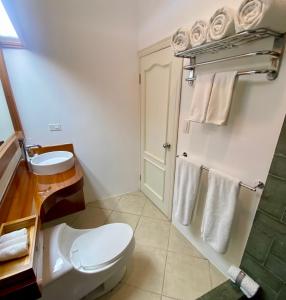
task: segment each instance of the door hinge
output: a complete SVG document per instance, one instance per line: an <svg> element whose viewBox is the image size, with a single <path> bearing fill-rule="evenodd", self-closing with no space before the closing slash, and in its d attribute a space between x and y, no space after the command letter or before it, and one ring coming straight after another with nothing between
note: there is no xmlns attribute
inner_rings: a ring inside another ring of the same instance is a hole
<svg viewBox="0 0 286 300"><path fill-rule="evenodd" d="M139 84L141 84L141 74L139 74Z"/></svg>

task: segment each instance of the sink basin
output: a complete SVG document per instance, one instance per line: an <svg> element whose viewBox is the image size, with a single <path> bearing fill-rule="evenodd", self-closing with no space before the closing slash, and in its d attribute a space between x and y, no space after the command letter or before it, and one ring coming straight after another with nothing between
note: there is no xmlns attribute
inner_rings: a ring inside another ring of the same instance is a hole
<svg viewBox="0 0 286 300"><path fill-rule="evenodd" d="M74 157L73 153L66 151L51 151L53 152L49 152L38 155L32 158L30 162L32 167L33 173L34 173L38 175L52 175L64 172L68 170L74 166Z"/></svg>

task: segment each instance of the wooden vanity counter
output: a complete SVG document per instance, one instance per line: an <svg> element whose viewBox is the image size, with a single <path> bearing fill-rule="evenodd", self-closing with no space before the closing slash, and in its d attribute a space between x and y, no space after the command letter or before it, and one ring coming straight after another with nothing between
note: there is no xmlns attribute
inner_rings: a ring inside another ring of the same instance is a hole
<svg viewBox="0 0 286 300"><path fill-rule="evenodd" d="M43 175L39 176L31 173L28 169L25 161L21 161L16 169L15 174L5 194L0 207L0 223L8 222L35 215L39 216L42 223L81 210L85 208L83 193L83 173L80 164L75 157L75 166L69 170L60 174L50 175ZM72 144L64 145L44 147L39 149L35 149L35 152L39 153L62 150L69 151L74 153Z"/></svg>
<svg viewBox="0 0 286 300"><path fill-rule="evenodd" d="M2 272L0 272L0 299L36 299L40 297L41 282L42 254L43 241L40 229L42 223L79 211L85 208L83 189L83 173L80 165L75 156L75 163L74 167L62 173L48 176L36 175L29 171L27 164L24 160L20 161L9 184L0 204L0 216L1 232L5 232L6 228L17 228L18 224L26 224L34 220L36 230L33 231L30 253L27 257L6 262L0 264L0 269L2 266ZM40 154L46 152L60 150L74 152L72 143L66 145L52 146L36 149L34 152Z"/></svg>

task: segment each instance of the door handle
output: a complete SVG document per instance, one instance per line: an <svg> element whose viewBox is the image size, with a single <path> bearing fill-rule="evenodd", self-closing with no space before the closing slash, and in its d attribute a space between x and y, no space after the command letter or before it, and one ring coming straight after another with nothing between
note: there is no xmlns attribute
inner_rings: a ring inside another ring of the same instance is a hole
<svg viewBox="0 0 286 300"><path fill-rule="evenodd" d="M170 149L171 148L171 144L167 143L164 143L163 146L164 149Z"/></svg>

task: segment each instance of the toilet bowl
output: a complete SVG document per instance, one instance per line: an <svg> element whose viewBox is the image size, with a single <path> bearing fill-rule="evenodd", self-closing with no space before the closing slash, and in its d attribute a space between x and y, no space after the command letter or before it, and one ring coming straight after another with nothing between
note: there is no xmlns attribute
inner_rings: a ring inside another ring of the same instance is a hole
<svg viewBox="0 0 286 300"><path fill-rule="evenodd" d="M124 275L127 264L133 252L135 243L132 229L128 224L120 223L115 223L104 225L97 228L80 230L72 228L64 223L51 228L44 230L43 272L42 285L42 300L48 300L67 299L71 300L88 299L94 299L108 292L117 285Z"/></svg>

